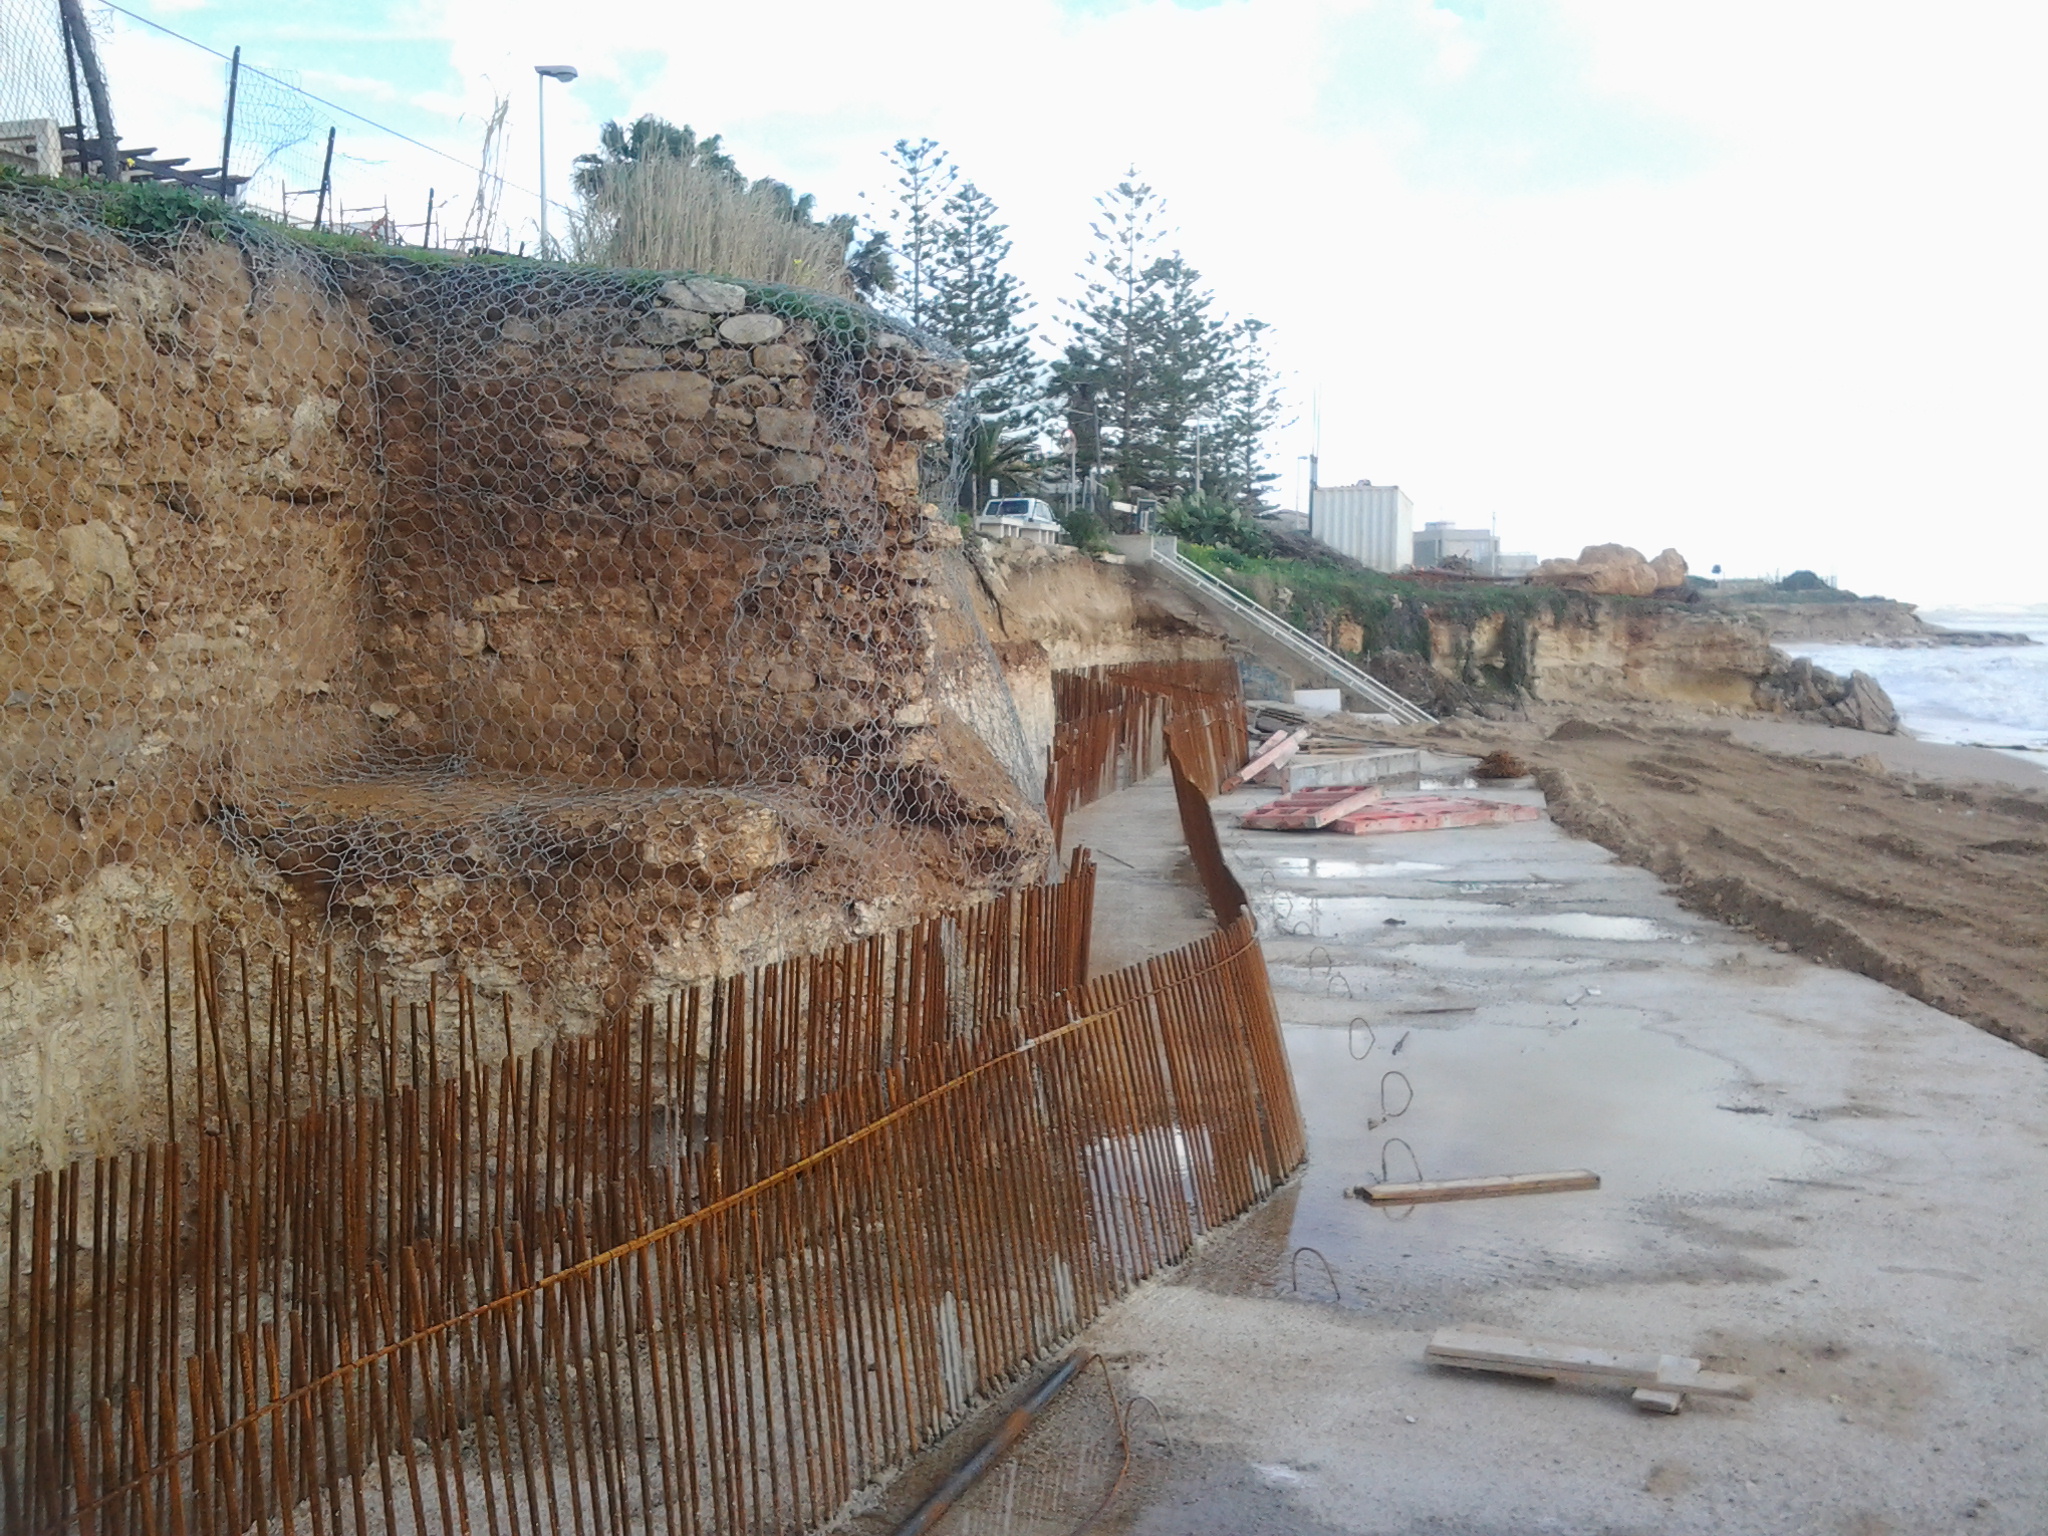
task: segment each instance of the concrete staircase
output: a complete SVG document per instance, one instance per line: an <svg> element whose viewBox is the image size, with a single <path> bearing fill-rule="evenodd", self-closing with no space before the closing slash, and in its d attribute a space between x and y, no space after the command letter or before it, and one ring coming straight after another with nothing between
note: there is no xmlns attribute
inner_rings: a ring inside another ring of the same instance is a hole
<svg viewBox="0 0 2048 1536"><path fill-rule="evenodd" d="M1362 704L1365 712L1385 713L1406 724L1431 724L1435 717L1297 627L1233 587L1206 572L1178 552L1176 538L1159 535L1117 537L1115 546L1132 563L1144 564L1178 586L1235 632L1247 631L1275 645Z"/></svg>

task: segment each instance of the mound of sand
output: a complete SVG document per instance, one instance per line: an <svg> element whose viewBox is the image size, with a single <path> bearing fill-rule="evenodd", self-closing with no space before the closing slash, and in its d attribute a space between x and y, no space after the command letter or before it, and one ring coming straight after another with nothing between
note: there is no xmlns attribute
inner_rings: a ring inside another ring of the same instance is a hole
<svg viewBox="0 0 2048 1536"><path fill-rule="evenodd" d="M1734 742L1723 733L1632 725L1628 732L1578 721L1524 750L1536 763L1554 820L1671 882L1687 905L1786 945L1810 958L1865 974L2032 1050L2048 1052L2048 794L2044 790L1937 782L1893 775L1874 757L1853 762L1776 755Z"/></svg>

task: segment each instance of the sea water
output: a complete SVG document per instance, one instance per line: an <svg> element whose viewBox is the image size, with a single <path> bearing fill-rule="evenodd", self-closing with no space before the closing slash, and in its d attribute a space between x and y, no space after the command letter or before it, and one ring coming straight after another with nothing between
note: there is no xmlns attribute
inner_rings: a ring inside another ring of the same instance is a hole
<svg viewBox="0 0 2048 1536"><path fill-rule="evenodd" d="M1859 669L1873 675L1889 694L1906 728L1924 740L1996 747L2048 768L2048 604L2024 607L1922 610L1922 619L1947 629L2027 633L2040 643L2032 646L1891 648L1851 645L1789 645L1785 648L1840 676Z"/></svg>

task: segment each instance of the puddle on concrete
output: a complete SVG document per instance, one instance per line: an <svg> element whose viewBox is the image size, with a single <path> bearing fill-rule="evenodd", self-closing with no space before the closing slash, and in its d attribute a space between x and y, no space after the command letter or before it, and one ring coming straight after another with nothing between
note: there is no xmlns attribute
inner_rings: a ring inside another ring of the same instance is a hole
<svg viewBox="0 0 2048 1536"><path fill-rule="evenodd" d="M1295 896L1282 891L1264 903L1267 910L1307 934L1328 937L1367 934L1373 929L1428 931L1464 931L1509 930L1584 940L1635 943L1675 938L1675 932L1648 918L1579 912L1531 913L1512 910L1507 904L1439 899L1366 896Z"/></svg>
<svg viewBox="0 0 2048 1536"><path fill-rule="evenodd" d="M1270 860L1275 875L1329 879L1354 879L1385 878L1398 875L1440 872L1450 867L1440 864L1405 860L1370 861L1284 856Z"/></svg>
<svg viewBox="0 0 2048 1536"><path fill-rule="evenodd" d="M1383 1050L1357 1061L1345 1030L1291 1025L1284 1030L1310 1139L1310 1157L1288 1244L1315 1246L1343 1273L1394 1265L1405 1271L1508 1245L1524 1258L1568 1265L1633 1263L1643 1250L1640 1203L1728 1190L1788 1176L1823 1177L1839 1171L1840 1153L1783 1122L1718 1112L1730 1089L1724 1063L1630 1022L1589 1017L1574 1028L1542 1033L1476 1021L1454 1031L1415 1032L1396 1062ZM1600 1173L1604 1187L1594 1192L1427 1205L1390 1213L1344 1197L1345 1190L1381 1179L1383 1152L1389 1176L1437 1178L1574 1168ZM1382 1083L1390 1068L1406 1077Z"/></svg>

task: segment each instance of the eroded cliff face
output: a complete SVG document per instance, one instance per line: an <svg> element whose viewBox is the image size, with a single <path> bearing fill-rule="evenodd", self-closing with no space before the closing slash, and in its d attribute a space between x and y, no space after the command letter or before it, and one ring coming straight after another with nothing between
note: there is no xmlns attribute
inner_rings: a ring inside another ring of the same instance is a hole
<svg viewBox="0 0 2048 1536"><path fill-rule="evenodd" d="M642 990L876 930L1042 873L1049 852L1042 809L1017 779L1025 748L986 727L1002 679L985 636L947 637L934 617L975 618L942 559L949 530L917 500L917 458L960 374L860 312L785 291L618 274L342 257L195 230L147 238L101 229L52 195L0 199L0 654L8 671L0 732L0 1122L28 1127L46 1155L119 1130L162 1068L149 956L167 922L271 941L294 935L368 949L397 979L459 972L511 1000L519 1040L625 1005Z"/></svg>
<svg viewBox="0 0 2048 1536"><path fill-rule="evenodd" d="M1774 653L1758 627L1693 605L1636 603L1578 594L1531 613L1488 614L1472 619L1447 617L1432 609L1429 618L1431 664L1440 676L1510 697L1520 687L1549 702L1662 702L1737 709L1755 708L1755 684L1770 672Z"/></svg>
<svg viewBox="0 0 2048 1536"><path fill-rule="evenodd" d="M1075 548L969 537L959 558L962 588L968 593L977 627L991 641L1007 683L1007 704L1014 712L1026 762L1041 793L1054 726L1053 671L1146 661L1209 660L1229 653L1227 635L1183 594L1138 566L1097 560Z"/></svg>

